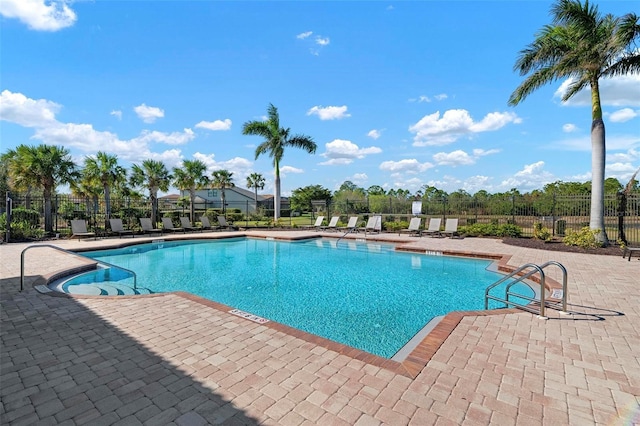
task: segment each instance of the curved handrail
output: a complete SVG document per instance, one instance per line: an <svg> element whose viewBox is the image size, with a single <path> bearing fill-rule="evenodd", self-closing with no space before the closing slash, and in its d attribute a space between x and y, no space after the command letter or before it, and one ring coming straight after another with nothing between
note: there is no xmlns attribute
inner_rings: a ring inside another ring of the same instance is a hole
<svg viewBox="0 0 640 426"><path fill-rule="evenodd" d="M29 246L22 250L21 255L21 268L20 287L20 291L23 291L24 287L24 264L25 252L32 248L45 247L51 248L65 253L80 257L89 259L85 256L83 256L75 252L61 248L57 246L49 244L37 244L39 245ZM132 270L116 265L103 261L98 261L94 259L91 259L92 260L99 264L102 264L111 267L123 270L129 273L133 276L134 284L133 288L136 289L137 287L137 277L136 273Z"/></svg>
<svg viewBox="0 0 640 426"><path fill-rule="evenodd" d="M533 301L538 300L520 295L514 294L509 291L512 286L532 276L537 272L540 276L540 318L546 319L545 312L546 305L545 299L546 295L545 282L546 278L543 269L552 265L558 266L561 270L563 275L563 281L562 286L563 290L562 299L562 312L566 314L567 298L567 270L562 264L556 261L549 261L540 266L532 263L528 263L521 266L512 272L491 285L485 290L485 310L488 309L488 300L490 299L502 302L508 305L512 305L525 308L525 306L508 300L510 295L515 295ZM529 268L533 268L533 270L518 276L513 282L509 283L505 289L505 298L503 299L497 297L489 294L490 290L509 279L514 277L521 272Z"/></svg>

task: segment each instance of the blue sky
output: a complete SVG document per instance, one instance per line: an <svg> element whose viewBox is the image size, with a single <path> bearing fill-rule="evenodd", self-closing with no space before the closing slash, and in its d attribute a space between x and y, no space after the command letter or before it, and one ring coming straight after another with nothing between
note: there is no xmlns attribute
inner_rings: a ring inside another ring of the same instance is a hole
<svg viewBox="0 0 640 426"><path fill-rule="evenodd" d="M312 137L318 146L315 156L294 148L286 149L281 166L283 195L305 185L320 184L334 191L347 179L365 188L374 185L415 191L428 184L451 193L461 188L472 194L482 189L495 193L517 188L524 193L558 180L583 182L591 179L590 92L580 93L566 105L559 100L567 82L560 81L536 91L518 107L509 107L506 100L523 79L512 69L519 51L533 40L536 32L549 21L550 1L354 1L350 2L88 1L1 0L0 7L0 135L2 152L21 144L55 144L67 147L78 164L100 150L115 154L125 168L149 158L161 160L171 169L186 159L202 159L212 171L225 168L233 172L236 184L244 187L248 173L260 172L268 179L264 193L273 193L273 168L268 155L255 160L255 149L261 138L241 135L242 123L263 118L270 102L278 108L282 125ZM606 177L615 177L625 184L640 164L640 75L601 81L607 138ZM638 11L636 1L599 1L599 10L617 15Z"/></svg>

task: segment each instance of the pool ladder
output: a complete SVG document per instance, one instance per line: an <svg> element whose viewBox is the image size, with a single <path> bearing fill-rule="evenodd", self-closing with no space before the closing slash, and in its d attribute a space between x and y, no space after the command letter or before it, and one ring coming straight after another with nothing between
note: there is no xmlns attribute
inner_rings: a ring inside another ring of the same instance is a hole
<svg viewBox="0 0 640 426"><path fill-rule="evenodd" d="M97 264L105 265L109 267L123 270L131 274L133 278L133 289L135 290L137 287L137 276L135 272L129 269L115 265L102 261L97 261L81 255L75 252L70 251L59 247L54 245L46 244L37 244L39 245L30 246L22 250L21 255L21 266L20 287L20 291L23 291L24 287L24 274L25 252L31 249L41 247L46 247L50 248L69 254L91 260Z"/></svg>
<svg viewBox="0 0 640 426"><path fill-rule="evenodd" d="M524 264L512 272L486 288L485 293L485 301L484 306L487 311L489 299L501 302L506 306L511 305L530 312L535 313L534 304L523 305L510 300L510 296L516 297L540 304L538 319L548 319L545 314L546 304L546 299L545 276L544 269L549 266L554 265L561 269L563 277L562 284L561 314L568 314L567 309L567 270L562 264L556 261L550 261L540 265L530 263ZM539 299L526 296L516 293L510 291L512 286L529 278L537 273L539 274L539 285L540 283ZM505 289L505 295L503 299L489 294L490 290L512 278L515 278L514 281L508 284Z"/></svg>

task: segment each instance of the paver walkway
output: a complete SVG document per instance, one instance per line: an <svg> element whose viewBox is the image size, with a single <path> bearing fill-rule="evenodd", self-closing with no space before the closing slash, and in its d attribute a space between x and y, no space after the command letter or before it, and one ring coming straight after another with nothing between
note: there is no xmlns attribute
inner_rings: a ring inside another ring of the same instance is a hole
<svg viewBox="0 0 640 426"><path fill-rule="evenodd" d="M449 250L509 254L511 266L557 260L569 269L569 308L576 314L562 317L551 311L549 320L543 321L528 313L464 317L415 380L323 347L175 294L138 297L88 298L54 297L37 293L32 287L34 279L75 263L68 256L41 249L27 252L27 289L19 293L20 253L26 244L0 245L1 348L0 369L0 424L181 425L222 424L313 425L428 425L432 424L561 425L640 425L640 262L616 257L540 251L510 246L493 239L403 238L411 245L426 250ZM94 241L58 241L61 248L76 249L124 242L111 239ZM397 235L383 234L381 238L398 239ZM548 273L560 281L556 270Z"/></svg>

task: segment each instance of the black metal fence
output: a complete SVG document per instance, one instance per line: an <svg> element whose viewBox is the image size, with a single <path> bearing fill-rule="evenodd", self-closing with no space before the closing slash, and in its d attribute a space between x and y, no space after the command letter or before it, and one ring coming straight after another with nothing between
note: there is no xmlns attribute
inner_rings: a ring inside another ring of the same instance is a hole
<svg viewBox="0 0 640 426"><path fill-rule="evenodd" d="M589 225L591 200L589 194L569 195L541 194L534 196L530 195L475 197L458 198L450 197L421 200L420 216L426 219L433 217L454 217L459 218L459 227L476 223L511 224L521 227L523 236L533 236L534 224L540 223L551 231L553 235L563 236L568 229L577 230ZM624 232L628 243L640 244L640 193L632 193L624 200L622 194L605 194L605 225L608 238L612 241L620 240L620 228ZM407 222L412 215L413 200L382 196L372 196L356 200L339 200L328 205L326 211L328 215L342 214L347 216L351 215L377 213L383 215L383 222L403 220Z"/></svg>
<svg viewBox="0 0 640 426"><path fill-rule="evenodd" d="M523 236L532 236L534 224L541 223L555 235L561 236L569 229L576 230L589 225L590 207L590 194L568 195L540 194L527 195L514 196L460 197L446 197L420 200L420 215L426 219L433 217L455 217L459 219L459 227L476 223L511 224L521 227ZM353 215L382 214L384 222L407 221L413 214L415 200L384 196L370 196L356 200L335 200L323 206L314 204L316 211L327 216L342 215L346 218ZM633 193L624 199L621 194L606 194L605 199L605 223L607 235L612 242L620 239L620 228L624 231L628 244L640 244L640 193ZM86 219L92 230L107 229L107 220L104 199L75 197L70 195L56 195L52 201L52 212L54 232L66 233L71 219L78 218ZM223 211L219 204L197 203L194 208L196 221L205 213L213 219L219 214L224 214L236 223L257 224L263 226L273 226L273 210L268 207L256 206L253 201L240 202L228 202ZM139 230L139 217L151 217L151 207L149 199L111 198L111 217L121 218L128 229ZM42 227L44 223L44 200L40 197L31 197L11 194L13 211L27 209L39 212L34 225ZM158 217L167 216L191 216L188 201L158 201ZM283 208L280 225L293 226L300 213Z"/></svg>

